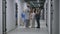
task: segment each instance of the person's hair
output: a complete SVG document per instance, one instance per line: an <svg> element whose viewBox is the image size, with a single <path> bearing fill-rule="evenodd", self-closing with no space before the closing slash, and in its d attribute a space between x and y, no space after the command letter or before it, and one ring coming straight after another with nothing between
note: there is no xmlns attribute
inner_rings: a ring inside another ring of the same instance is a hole
<svg viewBox="0 0 60 34"><path fill-rule="evenodd" d="M34 13L36 13L36 9L34 9Z"/></svg>
<svg viewBox="0 0 60 34"><path fill-rule="evenodd" d="M29 7L28 5L27 7Z"/></svg>
<svg viewBox="0 0 60 34"><path fill-rule="evenodd" d="M32 13L33 9L31 7L30 9L30 13Z"/></svg>

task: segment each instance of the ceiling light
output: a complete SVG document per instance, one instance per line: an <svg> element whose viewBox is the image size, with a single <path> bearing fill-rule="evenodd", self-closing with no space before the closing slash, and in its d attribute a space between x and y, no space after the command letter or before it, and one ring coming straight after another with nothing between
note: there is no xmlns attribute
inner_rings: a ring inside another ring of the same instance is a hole
<svg viewBox="0 0 60 34"><path fill-rule="evenodd" d="M39 2L39 0L36 1Z"/></svg>

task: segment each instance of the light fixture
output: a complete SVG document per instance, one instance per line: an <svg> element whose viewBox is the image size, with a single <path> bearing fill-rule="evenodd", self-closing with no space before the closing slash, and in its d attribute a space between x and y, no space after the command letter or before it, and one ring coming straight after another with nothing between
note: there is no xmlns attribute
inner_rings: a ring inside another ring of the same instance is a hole
<svg viewBox="0 0 60 34"><path fill-rule="evenodd" d="M39 3L39 0L36 1Z"/></svg>
<svg viewBox="0 0 60 34"><path fill-rule="evenodd" d="M35 7L34 3L32 1L31 4Z"/></svg>

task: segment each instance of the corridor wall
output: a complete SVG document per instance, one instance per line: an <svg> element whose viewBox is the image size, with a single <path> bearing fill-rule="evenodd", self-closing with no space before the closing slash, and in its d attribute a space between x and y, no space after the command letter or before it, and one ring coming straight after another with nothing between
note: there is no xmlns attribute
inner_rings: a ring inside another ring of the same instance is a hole
<svg viewBox="0 0 60 34"><path fill-rule="evenodd" d="M7 32L15 28L16 26L15 27L16 23L15 12L15 0L5 0L7 1L7 5L5 6L7 6L6 11L6 24Z"/></svg>
<svg viewBox="0 0 60 34"><path fill-rule="evenodd" d="M2 34L2 0L0 0L0 34Z"/></svg>
<svg viewBox="0 0 60 34"><path fill-rule="evenodd" d="M22 25L23 24L21 20L21 14L23 10L23 1L21 0L17 0L17 2L16 2L18 5L18 26Z"/></svg>
<svg viewBox="0 0 60 34"><path fill-rule="evenodd" d="M51 21L50 23L51 17L51 15L50 12L51 14L50 9L50 4L51 6L50 1L51 0L47 0L47 6L48 4L47 9L47 18L48 30L49 34L51 33L50 30L51 32L50 27L50 25Z"/></svg>
<svg viewBox="0 0 60 34"><path fill-rule="evenodd" d="M44 7L44 18L46 21L46 10L47 12L46 7L46 2L45 0Z"/></svg>
<svg viewBox="0 0 60 34"><path fill-rule="evenodd" d="M52 29L52 34L59 34L59 0L52 0L54 1L53 4L54 10L53 14L53 18Z"/></svg>
<svg viewBox="0 0 60 34"><path fill-rule="evenodd" d="M60 0L59 1L59 34L60 34Z"/></svg>
<svg viewBox="0 0 60 34"><path fill-rule="evenodd" d="M48 23L48 26L49 34L59 34L59 21L60 23L59 18L59 0L53 0L53 21L51 21L51 16L52 18L51 13L51 2L52 4L51 0L47 0L48 2L48 18L47 16L48 20L47 19Z"/></svg>

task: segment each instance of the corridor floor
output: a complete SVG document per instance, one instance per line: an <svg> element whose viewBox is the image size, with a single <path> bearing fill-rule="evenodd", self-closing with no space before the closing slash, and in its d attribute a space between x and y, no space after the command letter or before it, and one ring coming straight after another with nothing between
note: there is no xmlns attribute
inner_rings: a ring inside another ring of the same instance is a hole
<svg viewBox="0 0 60 34"><path fill-rule="evenodd" d="M41 26L42 24L43 26L44 25L44 27L42 26L41 27L40 29L36 28L21 28L19 27L14 30L7 33L8 34L48 34L48 31L46 26L45 28L44 22L45 23L44 21L41 21Z"/></svg>

